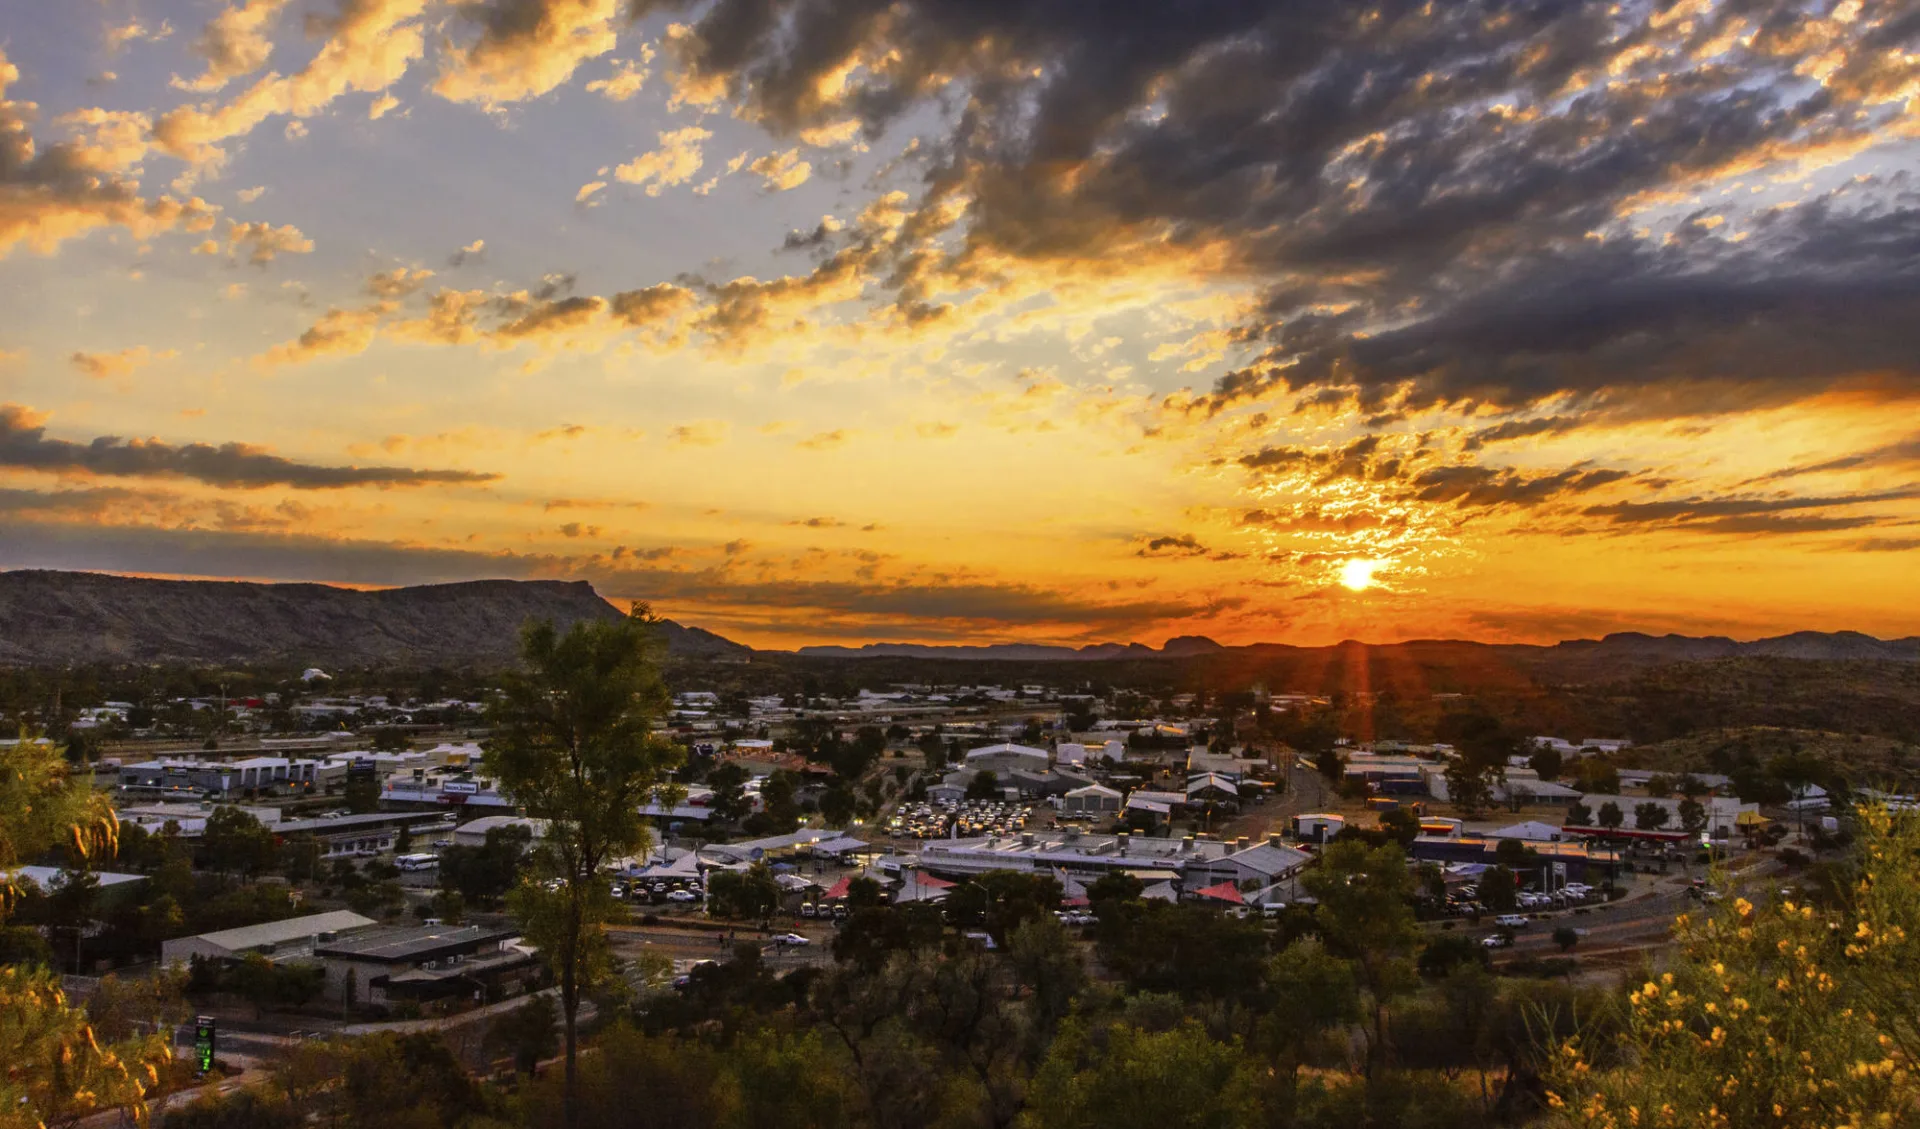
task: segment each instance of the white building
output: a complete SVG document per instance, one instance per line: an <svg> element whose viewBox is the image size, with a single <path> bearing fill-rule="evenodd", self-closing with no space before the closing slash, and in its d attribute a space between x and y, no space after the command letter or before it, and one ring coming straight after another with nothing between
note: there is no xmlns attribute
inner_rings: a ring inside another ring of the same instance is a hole
<svg viewBox="0 0 1920 1129"><path fill-rule="evenodd" d="M967 751L964 757L966 767L972 771L990 770L1003 779L1014 771L1043 772L1049 767L1052 758L1048 750L1010 743L1001 743Z"/></svg>

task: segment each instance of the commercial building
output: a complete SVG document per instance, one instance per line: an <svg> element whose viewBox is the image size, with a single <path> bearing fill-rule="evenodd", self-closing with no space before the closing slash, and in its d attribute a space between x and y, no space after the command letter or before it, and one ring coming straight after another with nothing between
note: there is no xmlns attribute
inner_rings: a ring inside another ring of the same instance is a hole
<svg viewBox="0 0 1920 1129"><path fill-rule="evenodd" d="M918 858L921 870L955 879L999 870L1057 871L1088 880L1110 872L1173 877L1184 890L1229 881L1255 889L1296 873L1310 861L1312 856L1273 840L1258 842L1245 838L1228 842L1189 836L1182 838L1116 835L1089 835L1070 829L1061 832L923 842Z"/></svg>
<svg viewBox="0 0 1920 1129"><path fill-rule="evenodd" d="M184 965L194 958L225 961L241 959L251 952L279 960L312 955L315 946L375 925L373 919L348 911L341 910L163 941L161 948L161 964L165 967Z"/></svg>
<svg viewBox="0 0 1920 1129"><path fill-rule="evenodd" d="M381 1006L403 999L423 1002L451 998L481 1002L519 994L538 974L538 960L533 950L517 944L519 930L501 927L425 925L378 928L346 935L316 946L312 952L325 972L324 998L343 1004Z"/></svg>

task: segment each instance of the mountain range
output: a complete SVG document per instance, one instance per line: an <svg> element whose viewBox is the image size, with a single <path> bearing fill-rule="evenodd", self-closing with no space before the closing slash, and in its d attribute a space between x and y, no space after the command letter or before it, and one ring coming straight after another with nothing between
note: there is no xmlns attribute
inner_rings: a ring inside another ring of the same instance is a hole
<svg viewBox="0 0 1920 1129"><path fill-rule="evenodd" d="M23 570L0 573L0 665L179 663L243 664L280 661L317 666L399 665L468 667L505 665L517 657L519 626L529 619L549 619L563 628L581 620L618 618L623 613L584 582L493 580L376 590L356 590L323 585L146 579L94 573ZM704 630L666 621L662 626L670 657L745 660L751 650Z"/></svg>
<svg viewBox="0 0 1920 1129"><path fill-rule="evenodd" d="M1657 636L1634 632L1614 633L1599 639L1570 640L1550 645L1481 643L1455 640L1418 640L1389 644L1367 644L1349 640L1329 647L1298 647L1286 644L1260 643L1230 648L1204 636L1175 636L1158 649L1138 643L1104 643L1077 647L1016 644L965 646L876 643L858 647L816 646L798 648L798 656L820 658L889 658L1037 662L1200 657L1233 654L1275 657L1283 655L1360 649L1375 650L1448 648L1483 648L1516 660L1614 661L1634 666L1672 662L1744 657L1776 657L1823 660L1863 660L1920 661L1920 636L1885 641L1853 631L1827 633L1806 631L1745 642L1721 636L1695 637L1672 634Z"/></svg>
<svg viewBox="0 0 1920 1129"><path fill-rule="evenodd" d="M20 570L0 573L0 665L295 662L307 665L498 666L515 660L519 626L529 619L550 619L563 628L581 620L613 618L623 614L585 582L496 580L371 590L305 584L164 580L79 572ZM1579 680L1669 663L1750 657L1920 662L1920 637L1884 640L1856 632L1797 632L1743 643L1730 638L1626 633L1540 645L1424 640L1375 645L1348 641L1325 648L1266 643L1230 647L1198 635L1176 636L1157 649L1138 643L1105 643L1079 647L1014 644L947 646L893 643L801 647L789 656L763 651L765 657L810 660L976 661L1010 663L1185 661L1224 667L1279 664L1279 668L1399 664L1434 669L1528 671L1540 678ZM704 629L663 621L669 656L682 659L746 661L755 651Z"/></svg>

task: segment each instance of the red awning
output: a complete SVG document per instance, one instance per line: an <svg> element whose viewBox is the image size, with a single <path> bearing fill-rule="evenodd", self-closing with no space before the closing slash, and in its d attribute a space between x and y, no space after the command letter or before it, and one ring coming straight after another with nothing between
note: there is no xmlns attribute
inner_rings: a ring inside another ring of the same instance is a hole
<svg viewBox="0 0 1920 1129"><path fill-rule="evenodd" d="M1195 896L1200 897L1212 898L1234 904L1245 904L1243 899L1235 884L1229 881L1195 891Z"/></svg>
<svg viewBox="0 0 1920 1129"><path fill-rule="evenodd" d="M843 877L823 895L823 899L832 900L845 899L848 895L851 877Z"/></svg>

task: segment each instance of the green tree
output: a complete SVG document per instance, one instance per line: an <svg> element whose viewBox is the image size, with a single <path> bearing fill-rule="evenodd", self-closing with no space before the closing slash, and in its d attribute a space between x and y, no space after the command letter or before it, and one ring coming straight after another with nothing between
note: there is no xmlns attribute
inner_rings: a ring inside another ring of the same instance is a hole
<svg viewBox="0 0 1920 1129"><path fill-rule="evenodd" d="M1538 864L1538 853L1521 840L1510 838L1502 838L1498 844L1495 854L1496 860L1501 864L1516 872Z"/></svg>
<svg viewBox="0 0 1920 1129"><path fill-rule="evenodd" d="M1213 1040L1198 1023L1189 1021L1169 1031L1149 1033L1123 1023L1094 1033L1077 1020L1065 1024L1034 1076L1027 1108L1017 1123L1023 1129L1252 1129L1262 1123L1258 1069L1238 1045Z"/></svg>
<svg viewBox="0 0 1920 1129"><path fill-rule="evenodd" d="M1697 800L1688 798L1681 801L1678 807L1679 816L1682 829L1691 837L1696 837L1707 828L1709 819L1706 807Z"/></svg>
<svg viewBox="0 0 1920 1129"><path fill-rule="evenodd" d="M708 775L706 783L713 791L710 806L716 818L727 823L737 823L751 813L751 804L745 793L745 786L750 778L748 770L736 761L724 761L714 767Z"/></svg>
<svg viewBox="0 0 1920 1129"><path fill-rule="evenodd" d="M272 833L251 813L234 806L219 806L209 815L201 839L202 855L207 866L215 871L252 876L270 869L278 860L279 849Z"/></svg>
<svg viewBox="0 0 1920 1129"><path fill-rule="evenodd" d="M1578 932L1573 927L1564 925L1554 928L1552 935L1552 939L1564 953L1570 951L1578 944L1580 937Z"/></svg>
<svg viewBox="0 0 1920 1129"><path fill-rule="evenodd" d="M802 813L797 798L798 779L792 772L779 768L768 776L761 788L762 810L747 819L744 828L757 835L786 834L798 827Z"/></svg>
<svg viewBox="0 0 1920 1129"><path fill-rule="evenodd" d="M570 1125L577 1064L577 1016L581 996L607 967L606 941L597 927L615 908L601 869L610 859L642 850L647 834L638 811L674 764L678 749L651 736L651 722L665 711L669 699L660 675L657 623L644 604L636 603L626 618L579 622L562 636L550 622L530 623L521 636L525 670L508 675L492 712L495 735L486 760L504 788L531 816L550 821L536 857L540 871L557 878L557 889L538 882L523 882L513 897L528 934L552 966L559 982L564 1025L564 1063Z"/></svg>
<svg viewBox="0 0 1920 1129"><path fill-rule="evenodd" d="M1619 830L1623 825L1625 820L1624 814L1618 803L1607 800L1600 808L1596 816L1598 826L1610 832Z"/></svg>
<svg viewBox="0 0 1920 1129"><path fill-rule="evenodd" d="M58 981L45 966L0 965L0 1044L5 1047L6 1070L0 1074L0 1120L11 1126L76 1121L97 1111L121 1108L143 1118L146 1088L169 1057L163 1041L147 1035L102 1040L84 1010L69 1003ZM19 741L0 750L0 926L22 894L14 876L20 864L57 846L64 846L72 864L83 867L114 854L119 827L105 798L71 776L66 762L56 750L23 732Z"/></svg>
<svg viewBox="0 0 1920 1129"><path fill-rule="evenodd" d="M1563 766L1563 757L1559 751L1551 747L1540 747L1529 758L1528 764L1542 781L1552 782L1560 776Z"/></svg>
<svg viewBox="0 0 1920 1129"><path fill-rule="evenodd" d="M1086 987L1088 976L1078 946L1062 924L1052 916L1043 914L1024 921L1010 932L1006 951L1007 961L1017 980L1028 992L1034 1016L1043 1032L1051 1032L1056 1024L1066 1016L1074 999Z"/></svg>
<svg viewBox="0 0 1920 1129"><path fill-rule="evenodd" d="M1671 816L1669 809L1664 805L1648 801L1637 805L1635 809L1635 823L1636 829L1647 831L1657 831L1668 823Z"/></svg>
<svg viewBox="0 0 1920 1129"><path fill-rule="evenodd" d="M779 906L780 888L770 867L764 862L755 862L745 871L716 870L708 876L709 906L715 916L739 920L767 920Z"/></svg>
<svg viewBox="0 0 1920 1129"><path fill-rule="evenodd" d="M968 799L977 800L996 800L1001 798L1001 787L996 773L989 769L983 769L977 773L969 783L965 794Z"/></svg>
<svg viewBox="0 0 1920 1129"><path fill-rule="evenodd" d="M1516 907L1517 903L1516 878L1514 872L1504 865L1495 865L1482 873L1479 882L1479 900L1491 911L1497 914L1511 913Z"/></svg>
<svg viewBox="0 0 1920 1129"><path fill-rule="evenodd" d="M1320 865L1305 872L1300 882L1319 903L1318 916L1322 938L1331 954L1351 961L1370 1008L1369 1073L1390 1060L1387 1024L1391 1002L1416 984L1411 957L1420 935L1411 905L1412 878L1397 843L1372 849L1357 840L1341 840L1326 848Z"/></svg>
<svg viewBox="0 0 1920 1129"><path fill-rule="evenodd" d="M356 814L370 813L378 810L381 789L379 782L371 772L354 772L350 770L345 784L344 799L349 811Z"/></svg>
<svg viewBox="0 0 1920 1129"><path fill-rule="evenodd" d="M522 1005L498 1016L488 1027L485 1044L490 1052L510 1054L516 1071L522 1074L532 1074L540 1062L553 1056L559 1047L558 1025L560 1017L552 996L543 994L531 997Z"/></svg>
<svg viewBox="0 0 1920 1129"><path fill-rule="evenodd" d="M858 799L842 780L837 780L821 794L819 811L828 827L843 827L853 819L857 810Z"/></svg>
<svg viewBox="0 0 1920 1129"><path fill-rule="evenodd" d="M531 841L531 830L521 823L490 827L481 846L451 845L441 848L438 874L441 890L457 893L466 902L484 906L495 903L513 889L518 882L523 860Z"/></svg>
<svg viewBox="0 0 1920 1129"><path fill-rule="evenodd" d="M1568 826L1583 827L1594 826L1594 811L1589 805L1576 801L1569 809L1566 820Z"/></svg>

